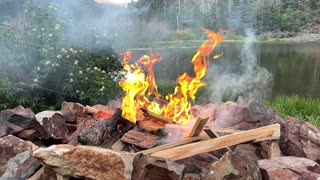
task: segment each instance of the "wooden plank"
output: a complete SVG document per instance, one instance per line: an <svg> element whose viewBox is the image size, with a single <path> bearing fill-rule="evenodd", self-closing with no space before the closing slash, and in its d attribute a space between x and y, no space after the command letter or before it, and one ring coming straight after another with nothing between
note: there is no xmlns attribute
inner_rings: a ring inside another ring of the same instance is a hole
<svg viewBox="0 0 320 180"><path fill-rule="evenodd" d="M275 134L280 134L280 125L278 124L271 125L255 129L237 133L213 139L206 140L180 146L171 148L161 151L156 152L151 154L153 156L165 158L173 160L177 160L192 156L197 154L204 153L216 150L230 146L250 141L260 138L271 136Z"/></svg>
<svg viewBox="0 0 320 180"><path fill-rule="evenodd" d="M205 136L200 136L192 137L187 139L172 143L159 146L146 150L140 152L143 153L145 155L151 154L155 152L161 151L167 149L175 147L186 144L197 141L201 140L208 139L208 136L204 135Z"/></svg>
<svg viewBox="0 0 320 180"><path fill-rule="evenodd" d="M164 124L168 123L170 124L174 124L177 122L175 122L170 119L165 117L152 112L142 108L140 108L143 113L144 116L154 120L160 122Z"/></svg>
<svg viewBox="0 0 320 180"><path fill-rule="evenodd" d="M221 136L216 132L217 131L212 130L209 126L205 126L203 130L204 130L207 135L211 138L217 138ZM226 147L228 151L232 153L233 152L229 146Z"/></svg>
<svg viewBox="0 0 320 180"><path fill-rule="evenodd" d="M127 143L123 142L120 138L116 143L112 145L111 149L115 150L116 151L120 151L125 148L126 144Z"/></svg>
<svg viewBox="0 0 320 180"><path fill-rule="evenodd" d="M208 121L209 117L199 117L196 121L188 137L192 137L199 136L201 133L203 129L204 125L206 125L207 121Z"/></svg>

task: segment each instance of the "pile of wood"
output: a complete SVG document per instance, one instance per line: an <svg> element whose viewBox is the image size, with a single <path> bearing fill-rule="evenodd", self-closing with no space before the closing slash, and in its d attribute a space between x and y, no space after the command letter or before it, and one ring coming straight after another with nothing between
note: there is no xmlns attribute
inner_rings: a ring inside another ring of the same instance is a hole
<svg viewBox="0 0 320 180"><path fill-rule="evenodd" d="M119 107L120 103L112 102L107 106L97 105L92 107L70 102L63 102L61 111L45 111L35 114L28 108L21 107L0 111L0 154L3 158L0 162L0 179L68 179L72 178L89 179L295 179L304 178L315 179L320 178L320 133L315 127L301 120L290 118L284 119L271 109L266 108L256 101L252 101L247 104L240 104L229 102L220 105L214 104L208 104L204 106L194 106L191 110L194 120L189 125L181 126L162 116L141 108L144 118L135 124L123 118ZM177 136L179 131L181 136Z"/></svg>

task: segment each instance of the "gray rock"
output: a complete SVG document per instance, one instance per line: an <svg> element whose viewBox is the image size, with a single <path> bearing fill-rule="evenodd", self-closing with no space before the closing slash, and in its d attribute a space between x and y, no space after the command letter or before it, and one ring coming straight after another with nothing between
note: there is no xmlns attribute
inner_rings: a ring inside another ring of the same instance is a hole
<svg viewBox="0 0 320 180"><path fill-rule="evenodd" d="M60 111L44 111L35 115L36 119L40 124L42 127L45 134L46 135L39 137L41 138L50 139L48 138L57 139L61 139L65 137L68 132L66 121L64 117Z"/></svg>
<svg viewBox="0 0 320 180"><path fill-rule="evenodd" d="M0 180L24 180L28 178L30 176L39 168L41 164L40 163L37 159L32 156L33 153L32 150L29 150L25 151L16 155L15 157L11 158L8 162L7 168L5 172L0 178Z"/></svg>
<svg viewBox="0 0 320 180"><path fill-rule="evenodd" d="M84 145L89 145L98 146L102 144L107 137L108 133L109 135L110 128L107 127L107 123L112 123L107 120L105 120L95 121L91 126L87 127L85 127L80 133L78 137L78 142Z"/></svg>

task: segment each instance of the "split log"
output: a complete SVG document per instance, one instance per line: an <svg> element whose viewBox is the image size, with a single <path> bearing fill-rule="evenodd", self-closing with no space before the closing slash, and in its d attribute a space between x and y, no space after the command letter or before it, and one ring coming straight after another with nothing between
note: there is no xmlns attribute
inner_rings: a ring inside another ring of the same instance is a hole
<svg viewBox="0 0 320 180"><path fill-rule="evenodd" d="M94 108L87 105L86 107L85 107L88 112L91 113L96 114L94 115L95 119L105 118L107 119L112 117L114 113L114 111L108 110L99 110Z"/></svg>
<svg viewBox="0 0 320 180"><path fill-rule="evenodd" d="M200 136L192 137L187 139L172 143L159 146L157 146L157 147L142 151L143 154L146 155L150 154L167 149L190 143L201 140L208 139L208 138L205 134L204 136Z"/></svg>
<svg viewBox="0 0 320 180"><path fill-rule="evenodd" d="M149 111L145 109L141 108L140 108L143 113L144 116L154 120L160 122L164 124L168 123L170 124L174 124L175 122L170 119L169 119L165 117Z"/></svg>
<svg viewBox="0 0 320 180"><path fill-rule="evenodd" d="M140 132L132 130L130 130L122 136L121 140L127 143L132 144L145 149L154 147L159 141L161 139L158 136L147 133Z"/></svg>
<svg viewBox="0 0 320 180"><path fill-rule="evenodd" d="M204 125L206 125L207 121L208 123L209 117L204 117L206 118L200 117L196 120L195 124L192 129L189 135L189 137L193 137L198 136L200 135L203 129Z"/></svg>
<svg viewBox="0 0 320 180"><path fill-rule="evenodd" d="M242 132L213 139L207 140L202 141L181 146L172 148L157 152L152 153L151 156L162 157L173 160L177 160L181 159L198 154L212 151L238 144L254 140L258 138L268 137L278 134L280 135L280 124L275 124L273 125L267 126L255 129Z"/></svg>
<svg viewBox="0 0 320 180"><path fill-rule="evenodd" d="M149 120L137 121L138 126L148 132L155 132L159 131L159 130L164 128L164 125L160 123L158 123L158 122L151 119Z"/></svg>

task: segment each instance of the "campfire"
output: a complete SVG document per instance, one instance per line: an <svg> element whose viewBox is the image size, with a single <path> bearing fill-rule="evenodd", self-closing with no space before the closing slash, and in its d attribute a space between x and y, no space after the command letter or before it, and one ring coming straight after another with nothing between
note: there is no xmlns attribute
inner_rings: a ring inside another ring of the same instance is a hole
<svg viewBox="0 0 320 180"><path fill-rule="evenodd" d="M158 91L153 66L161 60L159 53L144 55L134 62L131 61L132 51L123 52L123 67L126 72L125 77L119 83L125 93L122 100L114 100L105 105L84 106L78 103L68 102L63 102L60 111L43 111L35 115L31 109L20 106L16 108L0 111L0 153L3 158L0 163L0 177L6 179L105 179L229 179L297 179L307 177L315 179L320 177L319 169L320 151L320 132L313 126L303 121L293 118L283 118L274 111L253 100L245 104L230 102L219 104L195 105L191 103L196 97L196 92L208 83L202 81L208 69L210 59L216 59L222 56L222 52L214 52L216 46L223 41L223 37L219 34L203 28L208 38L198 49L192 60L194 76L185 73L177 78L177 85L173 94L161 95Z"/></svg>

